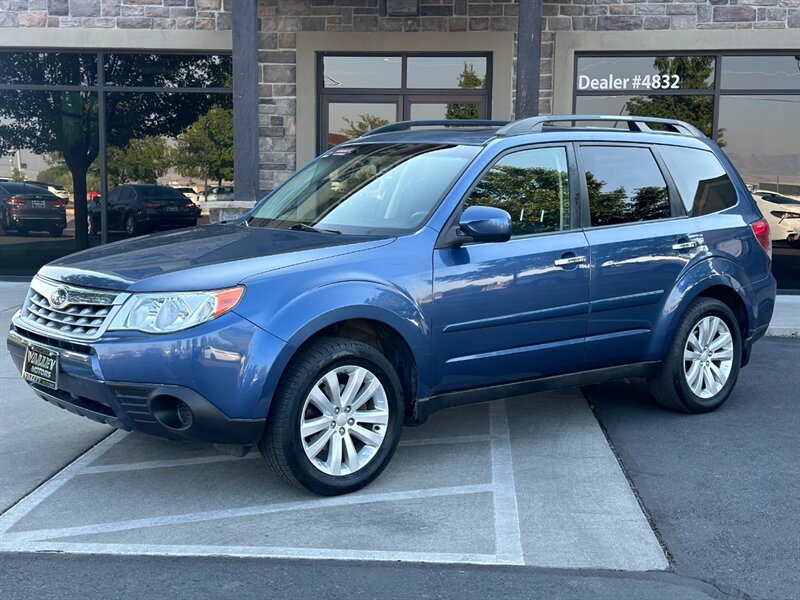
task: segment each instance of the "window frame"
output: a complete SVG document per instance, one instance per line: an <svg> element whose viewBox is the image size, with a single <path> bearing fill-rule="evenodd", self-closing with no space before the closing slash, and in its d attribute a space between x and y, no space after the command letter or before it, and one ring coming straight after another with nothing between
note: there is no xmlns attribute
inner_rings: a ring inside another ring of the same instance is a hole
<svg viewBox="0 0 800 600"><path fill-rule="evenodd" d="M673 180L662 158L655 148L656 144L631 142L617 142L587 141L585 142L574 142L580 186L581 202L581 228L594 230L607 228L626 227L664 221L688 218L680 196ZM639 148L648 150L653 158L655 163L665 182L667 187L670 209L670 216L664 218L603 225L591 225L591 213L585 167L582 154L582 147L616 147Z"/></svg>
<svg viewBox="0 0 800 600"><path fill-rule="evenodd" d="M425 51L414 52L382 51L354 52L330 51L318 51L315 58L316 140L316 151L318 156L329 148L326 143L329 125L328 106L329 102L355 103L375 101L385 104L387 99L392 99L397 105L397 120L401 121L410 116L410 104L423 102L429 98L434 103L440 103L442 99L446 98L453 102L476 103L480 105L482 118L491 119L492 107L493 71L494 53L490 51L437 52ZM435 57L482 58L486 60L486 72L485 87L481 89L439 88L412 88L407 86L408 61L409 57ZM329 57L397 57L401 59L401 83L399 88L325 88L324 83L324 58Z"/></svg>
<svg viewBox="0 0 800 600"><path fill-rule="evenodd" d="M545 236L557 235L581 230L582 202L580 198L579 175L573 144L569 142L545 142L543 143L530 143L506 149L496 155L492 160L474 179L467 190L462 196L440 232L435 245L436 249L450 247L449 241L449 233L456 227L463 212L464 203L471 195L478 184L491 169L506 156L522 151L552 148L563 148L566 152L569 185L570 219L570 225L568 229L522 235L512 235L509 241L529 239ZM484 242L465 241L462 245L467 246Z"/></svg>

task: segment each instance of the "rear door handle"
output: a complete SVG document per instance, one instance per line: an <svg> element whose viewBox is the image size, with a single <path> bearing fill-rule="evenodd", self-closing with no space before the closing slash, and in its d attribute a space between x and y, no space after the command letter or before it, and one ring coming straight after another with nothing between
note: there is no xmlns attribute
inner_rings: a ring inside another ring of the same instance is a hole
<svg viewBox="0 0 800 600"><path fill-rule="evenodd" d="M678 251L685 250L689 250L695 248L699 246L699 242L695 240L690 240L692 241L680 242L672 245L672 249Z"/></svg>
<svg viewBox="0 0 800 600"><path fill-rule="evenodd" d="M557 259L553 262L555 266L566 266L578 264L582 264L587 262L587 256L573 256L571 257Z"/></svg>

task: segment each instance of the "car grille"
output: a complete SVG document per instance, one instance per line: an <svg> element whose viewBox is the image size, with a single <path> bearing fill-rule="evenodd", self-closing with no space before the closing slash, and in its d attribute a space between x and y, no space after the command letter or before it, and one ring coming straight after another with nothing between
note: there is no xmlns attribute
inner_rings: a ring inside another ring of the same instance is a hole
<svg viewBox="0 0 800 600"><path fill-rule="evenodd" d="M21 312L21 318L28 325L36 330L50 335L61 336L73 339L86 340L96 339L104 332L122 302L127 298L128 294L108 291L75 287L37 277L33 280Z"/></svg>

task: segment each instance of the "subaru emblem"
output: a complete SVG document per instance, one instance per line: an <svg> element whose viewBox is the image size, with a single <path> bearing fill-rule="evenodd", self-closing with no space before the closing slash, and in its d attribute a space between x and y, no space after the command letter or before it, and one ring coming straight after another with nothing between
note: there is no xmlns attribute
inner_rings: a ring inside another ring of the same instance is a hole
<svg viewBox="0 0 800 600"><path fill-rule="evenodd" d="M49 298L51 306L58 309L63 307L67 304L69 299L68 292L65 288L59 287L51 293Z"/></svg>

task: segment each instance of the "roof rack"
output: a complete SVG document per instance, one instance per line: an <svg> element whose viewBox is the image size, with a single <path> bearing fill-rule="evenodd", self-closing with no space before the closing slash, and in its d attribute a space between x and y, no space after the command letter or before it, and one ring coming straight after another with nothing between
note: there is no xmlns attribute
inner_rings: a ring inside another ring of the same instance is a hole
<svg viewBox="0 0 800 600"><path fill-rule="evenodd" d="M451 119L453 120L432 120L402 121L388 124L366 132L361 137L385 133L401 131L407 131L416 127L501 127L509 125L509 121L498 120Z"/></svg>
<svg viewBox="0 0 800 600"><path fill-rule="evenodd" d="M628 130L636 132L661 132L661 130L653 130L647 124L661 124L670 132L688 136L702 138L706 137L700 130L690 124L680 120L650 117L611 115L547 115L528 118L512 122L497 131L497 135L504 136L510 136L543 131L545 126L552 123L565 122L597 121L612 122L627 122Z"/></svg>

